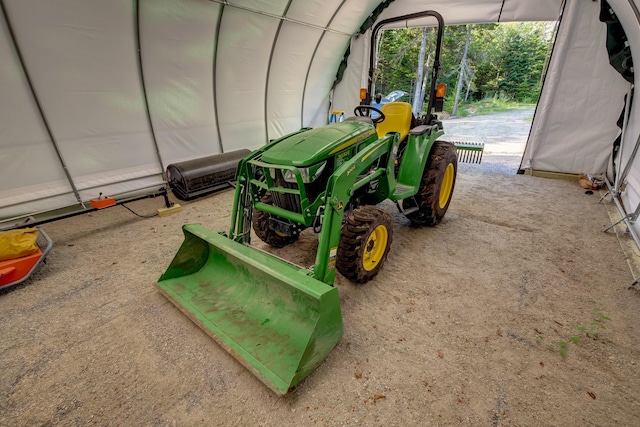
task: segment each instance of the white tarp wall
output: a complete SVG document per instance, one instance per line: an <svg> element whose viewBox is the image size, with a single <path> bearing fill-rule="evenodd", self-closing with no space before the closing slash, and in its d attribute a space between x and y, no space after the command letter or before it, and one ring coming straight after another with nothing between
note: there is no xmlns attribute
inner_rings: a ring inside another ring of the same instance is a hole
<svg viewBox="0 0 640 427"><path fill-rule="evenodd" d="M561 25L560 31L523 160L523 167L565 173L608 173L608 178L613 181L610 164L614 162L618 173L616 179L625 210L628 215L633 215L640 202L640 160L631 156L640 137L640 110L636 101L631 104L627 124L622 137L622 142L617 158L612 158L613 142L621 133L617 123L624 107L624 97L631 87L610 65L607 53L604 48L606 41L606 25L598 21L600 2L568 0L563 21L567 18L572 25ZM625 30L632 55L637 64L640 57L640 13L635 0L607 0ZM633 227L636 235L640 235L640 224L634 222ZM622 172L630 166L629 174L622 177ZM624 180L627 186L620 186Z"/></svg>
<svg viewBox="0 0 640 427"><path fill-rule="evenodd" d="M374 0L0 0L0 219L63 207L104 194L114 195L161 186L167 164L242 148L255 148L276 137L303 127L325 124L330 107L351 111L358 101L359 88L366 85L370 35L354 36L363 22L382 1ZM565 172L597 172L607 165L627 85L607 63L604 24L597 21L600 2L569 0L525 159L534 168ZM377 20L431 9L441 12L447 24L456 24L557 19L563 0L394 0ZM609 0L626 30L634 57L640 57L640 27L635 0ZM625 166L640 132L640 111L633 105L618 169ZM640 166L634 162L623 198L632 211L640 200ZM332 91L337 69L349 44L352 52L342 82Z"/></svg>
<svg viewBox="0 0 640 427"><path fill-rule="evenodd" d="M522 168L528 169L578 174L582 173L599 174L606 172L611 157L614 141L620 132L617 121L624 107L624 96L630 86L610 64L606 46L607 29L605 24L599 21L600 2L569 0L566 6L559 31L527 147L523 159Z"/></svg>
<svg viewBox="0 0 640 427"><path fill-rule="evenodd" d="M162 184L161 168L156 155L142 97L137 61L137 53L130 1L31 1L9 0L4 2L13 29L15 40L11 40L6 19L2 19L2 75L0 79L0 121L2 164L0 171L0 206L4 206L2 216L26 209L30 211L67 204L76 197L68 192L72 184L63 178L61 162L56 156L43 157L44 152L51 154L53 144L45 129L45 120L81 199L96 198L101 190L107 192L139 188L155 183ZM31 92L17 55L18 46L33 88ZM43 114L38 111L33 94L37 95ZM22 111L14 111L14 103L18 103ZM123 181L118 189L110 184Z"/></svg>
<svg viewBox="0 0 640 427"><path fill-rule="evenodd" d="M276 137L306 126L317 126L326 123L330 89L350 38L380 1L310 0L303 1L219 0L1 0L0 17L0 219L64 207L99 196L160 188L167 164L243 148L256 148Z"/></svg>

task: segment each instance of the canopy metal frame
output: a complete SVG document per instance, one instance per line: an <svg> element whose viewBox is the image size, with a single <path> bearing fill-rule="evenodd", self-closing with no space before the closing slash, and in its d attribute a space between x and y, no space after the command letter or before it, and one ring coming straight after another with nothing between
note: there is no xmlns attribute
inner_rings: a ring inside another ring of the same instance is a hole
<svg viewBox="0 0 640 427"><path fill-rule="evenodd" d="M640 249L640 238L633 227L640 215L640 204L639 202L633 212L628 213L621 200L622 194L626 188L626 179L637 156L640 146L640 135L639 135L630 156L621 172L615 174L613 184L605 174L603 178L608 190L597 202L599 204L605 200L608 196L611 196L611 201L616 207L621 217L621 219L603 229L602 232L607 232L619 224L624 222L627 232L629 233L637 247ZM618 153L618 157L621 166L623 155L623 149L626 136L632 99L631 96L634 88L634 84L630 82L626 98L621 136L620 149ZM640 281L640 275L631 283L630 288L634 288Z"/></svg>

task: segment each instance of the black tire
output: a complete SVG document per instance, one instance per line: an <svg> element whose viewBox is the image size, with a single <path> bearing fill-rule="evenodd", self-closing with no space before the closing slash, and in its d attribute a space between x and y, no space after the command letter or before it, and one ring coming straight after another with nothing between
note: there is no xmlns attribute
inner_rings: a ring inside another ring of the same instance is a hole
<svg viewBox="0 0 640 427"><path fill-rule="evenodd" d="M281 248L298 240L299 234L292 236L279 233L269 228L269 224L270 214L266 212L254 209L252 219L252 226L257 236L263 241L271 246L278 248ZM271 194L268 191L261 199L261 203L269 204L273 203Z"/></svg>
<svg viewBox="0 0 640 427"><path fill-rule="evenodd" d="M415 208L417 202L418 210L406 215L412 224L422 226L435 226L442 220L449 206L455 185L457 173L457 158L455 145L446 141L435 141L426 163L418 192L413 198L407 198L402 201L403 210L409 210Z"/></svg>
<svg viewBox="0 0 640 427"><path fill-rule="evenodd" d="M374 206L362 206L355 209L347 216L341 229L341 235L337 255L336 266L338 271L347 278L357 283L365 283L377 275L387 257L392 242L393 222L391 215L384 210Z"/></svg>

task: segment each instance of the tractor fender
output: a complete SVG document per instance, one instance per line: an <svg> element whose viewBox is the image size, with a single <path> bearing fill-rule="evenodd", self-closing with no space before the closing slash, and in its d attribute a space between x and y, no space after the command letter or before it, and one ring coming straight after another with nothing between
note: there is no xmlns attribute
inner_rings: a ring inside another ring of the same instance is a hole
<svg viewBox="0 0 640 427"><path fill-rule="evenodd" d="M400 160L400 166L397 179L398 184L413 188L417 191L426 163L427 159L436 139L445 133L434 126L420 126L416 129L416 133L411 132L408 137L407 145ZM425 127L429 129L418 129Z"/></svg>

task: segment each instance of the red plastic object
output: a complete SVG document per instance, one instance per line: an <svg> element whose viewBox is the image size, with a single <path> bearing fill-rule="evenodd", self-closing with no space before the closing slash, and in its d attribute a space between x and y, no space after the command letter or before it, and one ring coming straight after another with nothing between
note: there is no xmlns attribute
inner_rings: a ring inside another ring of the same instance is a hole
<svg viewBox="0 0 640 427"><path fill-rule="evenodd" d="M100 199L90 199L90 204L93 208L97 209L101 209L112 206L116 204L116 202L115 198L111 197L106 197L108 198Z"/></svg>
<svg viewBox="0 0 640 427"><path fill-rule="evenodd" d="M20 281L31 272L34 266L39 262L42 256L42 252L39 248L38 251L30 255L10 260L0 261L0 287Z"/></svg>

